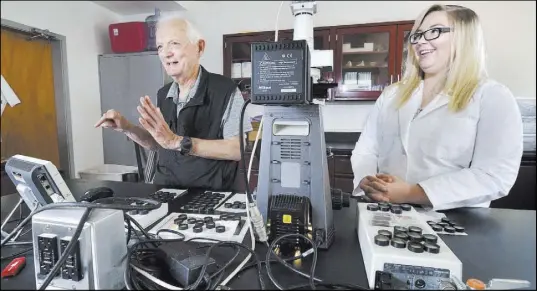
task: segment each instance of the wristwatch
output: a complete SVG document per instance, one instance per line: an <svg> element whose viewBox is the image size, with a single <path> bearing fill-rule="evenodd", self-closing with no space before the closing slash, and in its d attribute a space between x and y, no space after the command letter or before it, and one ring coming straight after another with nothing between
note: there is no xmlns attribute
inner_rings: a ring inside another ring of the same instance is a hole
<svg viewBox="0 0 537 291"><path fill-rule="evenodd" d="M191 138L187 136L183 136L183 137L180 143L180 154L185 155L186 155L190 154L192 147L192 142Z"/></svg>

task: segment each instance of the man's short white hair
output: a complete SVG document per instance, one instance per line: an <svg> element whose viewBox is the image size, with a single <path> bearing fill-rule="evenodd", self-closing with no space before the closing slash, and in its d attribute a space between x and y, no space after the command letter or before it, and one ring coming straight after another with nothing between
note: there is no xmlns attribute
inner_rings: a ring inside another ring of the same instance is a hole
<svg viewBox="0 0 537 291"><path fill-rule="evenodd" d="M203 39L203 37L199 30L196 27L192 19L183 13L179 12L173 12L169 13L161 14L157 21L157 27L163 23L170 21L175 21L179 20L184 21L186 25L187 37L191 43L197 43L198 41Z"/></svg>

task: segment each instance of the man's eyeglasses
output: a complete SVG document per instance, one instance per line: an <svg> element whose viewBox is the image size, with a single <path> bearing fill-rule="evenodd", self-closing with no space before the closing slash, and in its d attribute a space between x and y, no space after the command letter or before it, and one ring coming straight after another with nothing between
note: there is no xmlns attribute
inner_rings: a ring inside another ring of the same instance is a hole
<svg viewBox="0 0 537 291"><path fill-rule="evenodd" d="M443 33L450 32L452 28L448 27L435 27L422 32L417 32L411 35L410 34L409 40L411 44L416 44L420 40L422 36L428 41L436 39Z"/></svg>

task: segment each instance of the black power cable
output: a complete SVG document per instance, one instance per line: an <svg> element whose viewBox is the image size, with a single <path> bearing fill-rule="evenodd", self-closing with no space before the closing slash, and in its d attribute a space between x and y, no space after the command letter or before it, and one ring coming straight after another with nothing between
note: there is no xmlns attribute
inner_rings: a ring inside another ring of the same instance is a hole
<svg viewBox="0 0 537 291"><path fill-rule="evenodd" d="M258 282L261 290L265 290L265 286L261 272L262 267L257 255L252 249L240 243L229 241L224 241L213 244L206 253L205 262L201 269L200 274L196 282L190 286L184 289L192 290L190 287L197 286L205 274L209 259L210 254L214 248L219 246L234 245L238 246L247 250L252 254L252 256L257 263L258 275Z"/></svg>
<svg viewBox="0 0 537 291"><path fill-rule="evenodd" d="M23 250L8 256L2 257L1 256L1 261L12 259L16 258L17 257L26 253L33 251L33 248L30 248Z"/></svg>
<svg viewBox="0 0 537 291"><path fill-rule="evenodd" d="M312 290L316 289L315 287L314 276L317 260L318 252L317 248L317 244L315 243L309 238L301 234L286 234L278 237L271 243L267 252L266 258L266 262L270 262L270 258L274 248L280 240L289 237L299 237L304 239L309 242L312 246L313 250L313 260L312 265L310 270L309 281L309 285ZM271 270L270 263L266 264L267 274L274 285L280 290L284 290L284 288L277 282L272 274ZM282 258L276 256L279 260ZM283 262L283 260L280 261Z"/></svg>

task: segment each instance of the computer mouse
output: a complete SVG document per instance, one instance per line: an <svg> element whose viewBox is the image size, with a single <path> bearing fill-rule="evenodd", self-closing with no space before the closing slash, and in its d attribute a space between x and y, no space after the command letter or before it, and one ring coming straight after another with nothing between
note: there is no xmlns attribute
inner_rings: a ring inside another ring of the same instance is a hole
<svg viewBox="0 0 537 291"><path fill-rule="evenodd" d="M96 187L98 188L93 188L85 192L83 196L81 197L80 201L83 202L92 202L99 199L106 198L110 198L114 196L114 194L113 190L107 187Z"/></svg>

